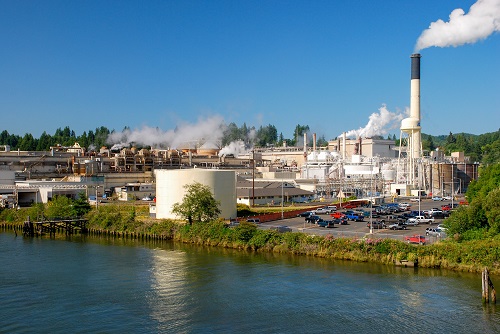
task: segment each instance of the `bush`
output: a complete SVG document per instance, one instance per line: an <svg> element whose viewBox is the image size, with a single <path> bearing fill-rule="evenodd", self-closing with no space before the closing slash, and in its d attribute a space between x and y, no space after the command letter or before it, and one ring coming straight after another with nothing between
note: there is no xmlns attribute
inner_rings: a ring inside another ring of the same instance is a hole
<svg viewBox="0 0 500 334"><path fill-rule="evenodd" d="M236 241L240 241L246 243L252 239L257 230L257 229L256 225L251 223L246 222L242 222L232 230L235 232L233 234Z"/></svg>

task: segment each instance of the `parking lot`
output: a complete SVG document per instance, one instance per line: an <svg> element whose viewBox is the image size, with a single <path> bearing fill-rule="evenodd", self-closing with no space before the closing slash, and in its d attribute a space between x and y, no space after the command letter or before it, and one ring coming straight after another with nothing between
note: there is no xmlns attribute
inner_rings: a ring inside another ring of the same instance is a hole
<svg viewBox="0 0 500 334"><path fill-rule="evenodd" d="M349 221L347 225L341 225L335 224L335 227L331 228L320 227L315 224L307 223L304 217L294 217L292 218L269 222L260 224L260 228L266 229L282 225L288 226L295 232L302 232L315 235L322 235L331 234L338 237L354 237L361 238L366 236L370 236L370 228L366 226L370 221L370 217L365 217L363 222ZM372 229L372 237L377 238L390 238L403 240L404 236L419 235L426 235L426 228L435 227L439 224L443 223L444 219L437 219L431 224L426 223L413 226L407 226L407 230ZM441 208L441 205L447 204L451 204L451 201L434 201L430 199L425 199L420 202L420 208L418 202L410 202L411 205L406 212L413 210L429 210L433 208ZM394 223L396 219L383 215L378 218L372 218L372 221L380 220L384 220L387 226ZM443 237L431 236L426 236L427 243L432 243L441 240ZM331 219L330 214L320 214L319 216L326 220ZM369 208L358 208L352 210L363 209L369 211ZM345 209L339 209L338 212L345 212ZM401 215L403 212L394 214Z"/></svg>

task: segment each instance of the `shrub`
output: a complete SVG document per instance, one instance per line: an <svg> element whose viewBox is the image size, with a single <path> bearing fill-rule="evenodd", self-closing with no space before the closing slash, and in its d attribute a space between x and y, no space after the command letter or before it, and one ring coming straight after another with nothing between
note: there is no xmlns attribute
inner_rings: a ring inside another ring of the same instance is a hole
<svg viewBox="0 0 500 334"><path fill-rule="evenodd" d="M234 229L234 233L233 233L235 240L240 241L247 243L250 239L251 240L255 233L256 233L257 229L256 225L251 223L245 222L241 222L240 225L236 226Z"/></svg>

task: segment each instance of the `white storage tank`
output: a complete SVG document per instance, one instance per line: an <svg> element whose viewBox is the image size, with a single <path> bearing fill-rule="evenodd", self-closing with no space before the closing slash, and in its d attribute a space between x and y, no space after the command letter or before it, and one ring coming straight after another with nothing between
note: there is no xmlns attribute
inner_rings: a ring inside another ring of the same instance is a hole
<svg viewBox="0 0 500 334"><path fill-rule="evenodd" d="M393 169L384 169L386 170L382 170L382 176L384 180L389 181L394 181L396 176L396 171Z"/></svg>
<svg viewBox="0 0 500 334"><path fill-rule="evenodd" d="M220 217L226 219L237 217L235 171L202 169L186 169L184 170L155 170L156 182L156 218L163 219L169 218L174 219L179 219L171 211L173 205L182 201L186 190L183 186L197 182L209 186L216 200L220 201L220 207L221 212Z"/></svg>

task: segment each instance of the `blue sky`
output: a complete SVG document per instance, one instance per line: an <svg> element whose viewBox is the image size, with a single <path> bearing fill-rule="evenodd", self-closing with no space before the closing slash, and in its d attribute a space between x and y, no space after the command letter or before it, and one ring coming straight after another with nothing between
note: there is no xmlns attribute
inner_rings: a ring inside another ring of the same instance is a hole
<svg viewBox="0 0 500 334"><path fill-rule="evenodd" d="M103 126L120 131L126 126L132 129L158 128L165 132L184 124L198 125L215 118L225 122L258 127L272 124L287 138L291 138L296 124L309 125L311 131L330 140L345 131L366 127L371 115L383 109L395 114L404 114L410 103L410 57L422 32L439 19L447 22L453 9L461 8L467 13L475 1L392 0L378 1L212 1L33 1L0 0L0 131L21 135L32 133L36 138L44 131L52 135L57 128L68 126L78 134ZM472 44L446 47L429 47L421 50L421 132L434 135L463 132L478 134L497 131L500 127L500 33L496 31ZM398 127L383 132L399 135Z"/></svg>

